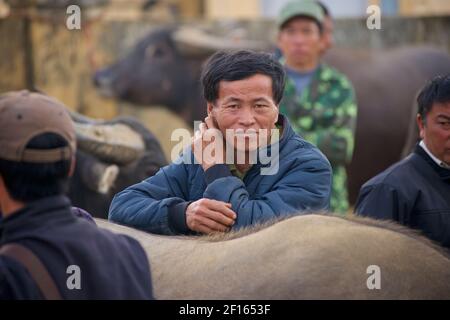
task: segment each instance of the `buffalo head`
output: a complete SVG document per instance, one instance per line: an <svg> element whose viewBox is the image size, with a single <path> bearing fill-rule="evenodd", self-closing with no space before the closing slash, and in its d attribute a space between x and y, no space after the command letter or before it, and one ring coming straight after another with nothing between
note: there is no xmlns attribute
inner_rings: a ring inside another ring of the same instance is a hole
<svg viewBox="0 0 450 320"><path fill-rule="evenodd" d="M167 164L164 154L156 137L137 120L130 117L121 117L108 121L95 121L73 113L72 118L75 123L78 147L76 158L76 167L74 175L71 180L68 194L74 206L81 207L96 217L106 218L111 201L115 194L129 186L152 176L163 166Z"/></svg>

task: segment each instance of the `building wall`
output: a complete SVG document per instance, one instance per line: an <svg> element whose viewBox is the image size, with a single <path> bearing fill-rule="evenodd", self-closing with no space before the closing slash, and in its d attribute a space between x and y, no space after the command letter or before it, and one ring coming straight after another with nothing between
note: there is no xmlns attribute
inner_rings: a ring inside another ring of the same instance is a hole
<svg viewBox="0 0 450 320"><path fill-rule="evenodd" d="M286 4L290 0L205 0L205 1L208 10L206 10L206 18L214 19L245 18L272 18L276 17L282 6ZM336 17L359 17L365 15L367 6L368 0L322 0L331 10Z"/></svg>
<svg viewBox="0 0 450 320"><path fill-rule="evenodd" d="M415 1L407 0L399 0L399 6L400 14L404 16L439 16L450 15L450 1L446 0L413 0Z"/></svg>
<svg viewBox="0 0 450 320"><path fill-rule="evenodd" d="M435 16L450 15L450 0L321 0L324 4L328 6L334 17L339 18L353 18L366 16L366 10L369 5L380 5L383 15L390 16ZM227 19L234 18L245 19L272 18L276 17L282 6L291 0L225 0L204 0L208 9L205 13L205 17L211 19Z"/></svg>
<svg viewBox="0 0 450 320"><path fill-rule="evenodd" d="M262 8L259 0L205 0L205 17L208 19L253 19L261 17L261 10Z"/></svg>
<svg viewBox="0 0 450 320"><path fill-rule="evenodd" d="M382 12L388 15L394 15L411 17L416 16L441 16L450 15L450 1L446 0L369 0L369 4L375 4L381 6Z"/></svg>

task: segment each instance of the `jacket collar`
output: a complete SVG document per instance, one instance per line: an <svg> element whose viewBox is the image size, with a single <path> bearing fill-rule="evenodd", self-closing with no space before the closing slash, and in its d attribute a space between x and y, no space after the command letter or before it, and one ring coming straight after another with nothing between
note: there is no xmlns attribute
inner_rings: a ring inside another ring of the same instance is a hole
<svg viewBox="0 0 450 320"><path fill-rule="evenodd" d="M437 164L422 147L418 144L417 143L413 152L419 156L428 163L439 176L442 180L447 182L450 183L450 170L442 167Z"/></svg>
<svg viewBox="0 0 450 320"><path fill-rule="evenodd" d="M285 146L295 133L292 128L287 118L287 117L280 113L277 120L276 125L277 126L281 127L281 135L278 142L274 142L263 148L271 149L274 145L278 145L279 150L280 152L283 148Z"/></svg>
<svg viewBox="0 0 450 320"><path fill-rule="evenodd" d="M450 165L448 165L446 164L435 156L433 154L427 147L423 139L419 142L419 146L421 146L424 150L437 165L446 169L450 169Z"/></svg>
<svg viewBox="0 0 450 320"><path fill-rule="evenodd" d="M31 232L35 229L50 225L60 221L71 221L76 219L71 212L71 201L65 196L59 195L49 197L28 203L25 207L8 216L0 221L0 243L3 243L13 241Z"/></svg>

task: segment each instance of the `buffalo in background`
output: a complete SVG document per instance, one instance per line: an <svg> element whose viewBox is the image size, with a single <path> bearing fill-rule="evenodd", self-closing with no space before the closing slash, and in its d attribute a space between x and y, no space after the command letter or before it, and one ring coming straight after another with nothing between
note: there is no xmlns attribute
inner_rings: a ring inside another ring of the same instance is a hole
<svg viewBox="0 0 450 320"><path fill-rule="evenodd" d="M355 150L352 163L348 166L350 202L354 203L359 190L363 183L401 158L401 154L406 142L411 120L415 113L414 100L417 93L426 81L439 74L450 73L450 57L447 53L434 48L422 47L406 47L387 51L377 52L365 50L333 49L325 56L325 61L347 75L355 87L358 106L358 113ZM263 44L252 41L234 41L230 39L219 39L201 31L186 27L176 28L166 27L152 32L139 41L130 53L113 65L97 72L94 77L95 84L104 94L140 105L164 105L190 123L204 118L206 111L206 104L202 96L199 81L202 64L208 56L216 50L244 48L270 50L274 47L267 43Z"/></svg>
<svg viewBox="0 0 450 320"><path fill-rule="evenodd" d="M163 166L168 164L157 138L136 119L131 117L120 117L107 121L100 121L87 118L78 114L72 113L77 135L76 169L70 183L68 195L74 206L82 208L94 216L101 218L107 218L110 203L114 195L128 186L143 180L153 175Z"/></svg>

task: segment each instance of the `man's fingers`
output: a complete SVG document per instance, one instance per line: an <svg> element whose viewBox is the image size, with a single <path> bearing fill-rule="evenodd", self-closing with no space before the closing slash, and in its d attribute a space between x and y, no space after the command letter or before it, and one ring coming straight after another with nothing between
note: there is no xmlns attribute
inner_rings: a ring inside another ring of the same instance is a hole
<svg viewBox="0 0 450 320"><path fill-rule="evenodd" d="M202 132L201 130L197 130L196 132L195 130L194 136L194 140L196 140L202 138Z"/></svg>
<svg viewBox="0 0 450 320"><path fill-rule="evenodd" d="M236 219L236 214L231 208L231 204L225 202L209 199L206 203L206 204L210 210L211 209L215 211L218 211L222 213L228 217L232 219Z"/></svg>
<svg viewBox="0 0 450 320"><path fill-rule="evenodd" d="M198 227L196 231L205 234L211 234L219 232L222 232L220 231L214 230L205 225L198 225ZM230 230L228 229L224 232L228 232Z"/></svg>
<svg viewBox="0 0 450 320"><path fill-rule="evenodd" d="M207 227L213 231L225 232L228 231L228 227L211 219L207 218L209 217L202 216L198 221L199 225L203 225Z"/></svg>
<svg viewBox="0 0 450 320"><path fill-rule="evenodd" d="M203 211L203 215L208 218L225 226L228 227L232 226L234 223L234 219L231 218L225 215L221 212L219 211L215 211L210 209L206 209L208 210Z"/></svg>
<svg viewBox="0 0 450 320"><path fill-rule="evenodd" d="M231 208L231 204L219 201L214 200L210 200L213 201L208 204L209 206L210 204L210 209L221 212L222 213L228 217L232 219L236 219L237 215L236 214Z"/></svg>
<svg viewBox="0 0 450 320"><path fill-rule="evenodd" d="M217 209L214 210L220 212L224 215L231 219L235 220L237 216L235 212L228 206L223 205Z"/></svg>
<svg viewBox="0 0 450 320"><path fill-rule="evenodd" d="M202 134L206 132L207 128L208 129L206 124L204 123L200 123L199 128L199 129Z"/></svg>
<svg viewBox="0 0 450 320"><path fill-rule="evenodd" d="M215 128L212 118L212 117L209 116L205 118L205 122L207 126L207 128L211 129Z"/></svg>
<svg viewBox="0 0 450 320"><path fill-rule="evenodd" d="M199 232L206 234L209 234L214 232L216 232L205 225L201 224L199 224L198 226L197 224L196 230L193 230Z"/></svg>

